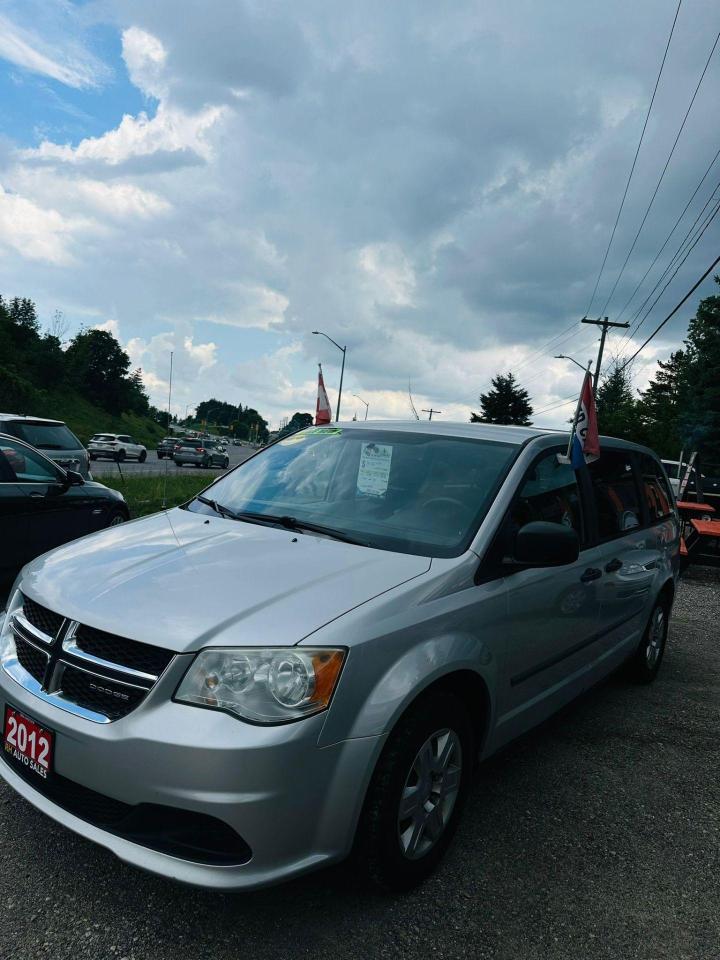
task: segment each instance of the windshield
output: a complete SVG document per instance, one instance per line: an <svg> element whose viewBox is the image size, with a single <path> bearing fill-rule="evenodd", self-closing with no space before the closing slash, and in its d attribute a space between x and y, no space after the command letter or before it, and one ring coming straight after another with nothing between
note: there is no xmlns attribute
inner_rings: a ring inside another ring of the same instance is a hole
<svg viewBox="0 0 720 960"><path fill-rule="evenodd" d="M76 450L82 448L82 445L75 435L63 424L50 424L21 422L15 421L12 426L14 435L35 447L42 450Z"/></svg>
<svg viewBox="0 0 720 960"><path fill-rule="evenodd" d="M249 513L294 519L301 526L303 521L318 524L377 548L434 557L457 556L466 549L506 473L518 448L514 445L490 441L393 431L315 427L299 432L268 448L216 482L204 495L234 513ZM194 499L187 509L210 514L213 508Z"/></svg>

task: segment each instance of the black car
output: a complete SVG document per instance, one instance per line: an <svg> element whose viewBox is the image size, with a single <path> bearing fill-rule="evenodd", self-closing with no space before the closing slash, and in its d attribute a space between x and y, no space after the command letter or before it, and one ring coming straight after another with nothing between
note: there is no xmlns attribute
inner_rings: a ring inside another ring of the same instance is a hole
<svg viewBox="0 0 720 960"><path fill-rule="evenodd" d="M96 531L129 520L129 512L122 494L94 481L85 481L78 472L64 470L33 447L7 434L0 434L0 580L0 584L8 585L25 563L54 547Z"/></svg>
<svg viewBox="0 0 720 960"><path fill-rule="evenodd" d="M174 437L166 437L159 441L158 441L156 450L158 459L163 459L165 458L172 459L175 446L178 445L178 438Z"/></svg>

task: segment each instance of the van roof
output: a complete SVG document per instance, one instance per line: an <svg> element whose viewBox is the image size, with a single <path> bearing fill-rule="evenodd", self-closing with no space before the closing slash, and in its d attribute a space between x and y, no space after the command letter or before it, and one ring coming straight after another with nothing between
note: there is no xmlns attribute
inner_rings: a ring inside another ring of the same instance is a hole
<svg viewBox="0 0 720 960"><path fill-rule="evenodd" d="M327 426L355 430L376 429L397 432L424 433L441 436L494 440L520 446L532 440L544 438L547 446L561 439L569 439L569 423L567 429L562 430L528 426L501 425L478 423L443 421L419 421L369 420L332 423ZM646 447L619 438L600 436L600 445L606 447L647 451Z"/></svg>

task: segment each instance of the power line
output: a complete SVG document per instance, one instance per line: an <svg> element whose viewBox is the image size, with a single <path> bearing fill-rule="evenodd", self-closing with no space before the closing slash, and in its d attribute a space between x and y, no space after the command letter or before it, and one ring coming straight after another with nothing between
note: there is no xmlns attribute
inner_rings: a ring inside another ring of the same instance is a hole
<svg viewBox="0 0 720 960"><path fill-rule="evenodd" d="M675 314L708 276L720 261L720 256L719 254L713 262L685 295L656 328L653 332L631 357L624 363L620 370L622 370L629 365Z"/></svg>
<svg viewBox="0 0 720 960"><path fill-rule="evenodd" d="M577 401L578 394L577 392L564 400L542 409L542 410L533 412L533 416L539 416L545 413L566 405L569 403Z"/></svg>
<svg viewBox="0 0 720 960"><path fill-rule="evenodd" d="M657 253L641 279L636 286L633 292L617 315L617 321L621 318L643 284L648 275L657 262L678 226L682 220L712 168L720 155L720 149L718 149L692 194L667 236L663 244Z"/></svg>
<svg viewBox="0 0 720 960"><path fill-rule="evenodd" d="M671 41L683 0L679 0L658 73L650 102L647 111L639 140L614 224L595 284L590 301L584 315L589 315L603 273L628 192L646 130L666 60Z"/></svg>
<svg viewBox="0 0 720 960"><path fill-rule="evenodd" d="M687 259L690 254L712 222L720 210L720 199L716 203L714 209L710 212L687 248L683 252L683 248L688 240L698 220L709 204L714 198L715 194L720 187L720 182L714 191L668 264L656 283L630 322L635 321L654 293L671 270L674 270L658 295L634 328L620 344L620 350L635 336L665 291Z"/></svg>
<svg viewBox="0 0 720 960"><path fill-rule="evenodd" d="M720 38L720 30L716 37L701 74L673 144L639 227L613 286L600 312L605 314L629 260L652 207L686 123L707 70Z"/></svg>

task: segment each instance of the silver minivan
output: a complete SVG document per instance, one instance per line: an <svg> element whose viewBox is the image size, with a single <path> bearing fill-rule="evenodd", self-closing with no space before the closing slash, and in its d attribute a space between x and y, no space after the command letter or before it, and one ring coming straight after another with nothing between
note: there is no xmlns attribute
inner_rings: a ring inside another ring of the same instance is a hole
<svg viewBox="0 0 720 960"><path fill-rule="evenodd" d="M406 889L422 880L437 864L452 838L475 766L623 664L644 684L655 678L662 659L678 573L679 525L666 474L650 449L602 437L600 459L576 471L563 460L565 436L533 428L465 424L368 421L307 428L257 453L185 505L63 546L25 566L12 592L0 636L1 774L18 793L56 820L141 868L186 882L219 889L251 889L352 857L361 873L383 889Z"/></svg>

